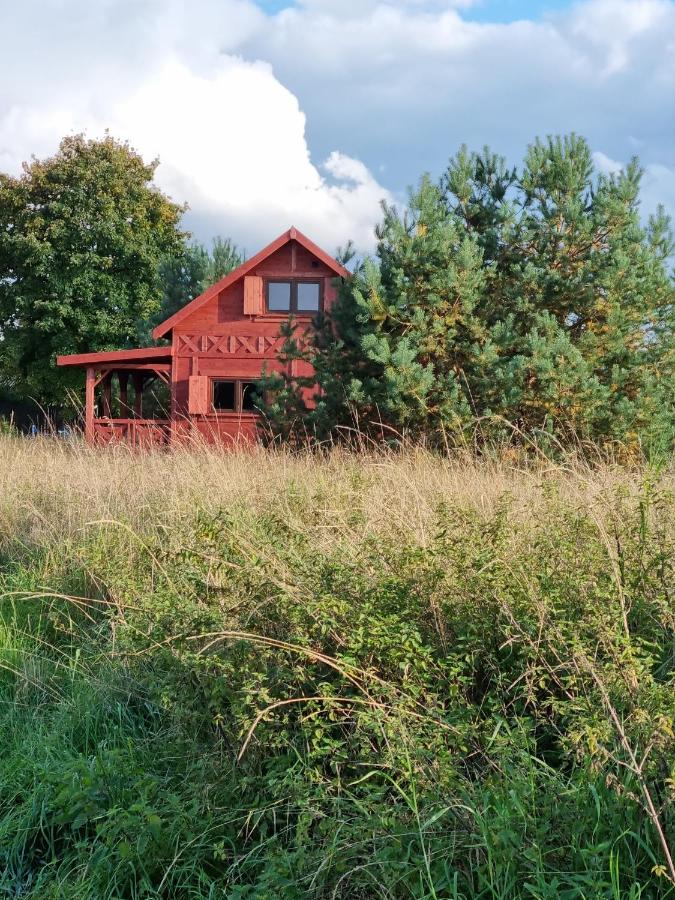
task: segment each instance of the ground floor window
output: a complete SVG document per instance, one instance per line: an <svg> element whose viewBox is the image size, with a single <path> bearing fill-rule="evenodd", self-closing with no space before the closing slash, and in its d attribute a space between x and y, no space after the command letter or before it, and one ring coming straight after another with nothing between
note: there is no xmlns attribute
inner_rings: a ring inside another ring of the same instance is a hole
<svg viewBox="0 0 675 900"><path fill-rule="evenodd" d="M241 400L241 410L252 412L257 410L258 395L257 394L257 382L245 382L240 382Z"/></svg>
<svg viewBox="0 0 675 900"><path fill-rule="evenodd" d="M254 381L249 381L238 379L212 379L212 402L215 412L256 412L258 408L258 383Z"/></svg>

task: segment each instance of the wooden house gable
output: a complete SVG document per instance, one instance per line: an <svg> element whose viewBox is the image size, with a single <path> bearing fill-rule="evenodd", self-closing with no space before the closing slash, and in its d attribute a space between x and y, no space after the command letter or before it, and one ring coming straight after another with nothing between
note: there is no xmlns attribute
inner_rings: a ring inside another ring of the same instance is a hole
<svg viewBox="0 0 675 900"><path fill-rule="evenodd" d="M287 317L280 313L268 312L266 293L268 280L297 279L320 282L322 300L329 305L333 298L332 283L336 273L314 254L310 252L296 241L292 241L270 255L253 268L209 297L204 304L188 312L174 328L176 334L196 332L210 332L234 323L241 322L249 324L253 321L261 323Z"/></svg>
<svg viewBox="0 0 675 900"><path fill-rule="evenodd" d="M152 337L159 338L173 334L215 330L241 322L268 321L286 317L268 307L269 281L288 279L292 281L320 281L323 306L329 306L334 294L331 283L335 277L348 277L351 273L295 228L291 228L265 248L154 329Z"/></svg>

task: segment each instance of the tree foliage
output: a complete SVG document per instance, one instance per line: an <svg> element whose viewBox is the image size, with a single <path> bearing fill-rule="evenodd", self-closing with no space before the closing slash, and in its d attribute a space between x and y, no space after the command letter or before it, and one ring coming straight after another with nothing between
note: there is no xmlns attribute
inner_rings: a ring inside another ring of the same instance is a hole
<svg viewBox="0 0 675 900"><path fill-rule="evenodd" d="M152 182L158 161L147 163L132 149L109 135L97 141L80 135L65 137L54 157L28 162L19 178L0 173L0 332L2 343L1 380L16 393L33 396L45 402L62 400L67 387L79 383L82 378L54 367L55 355L134 345L140 321L147 320L160 305L161 291L158 269L161 258L181 252L185 237L178 227L183 209L160 192Z"/></svg>
<svg viewBox="0 0 675 900"><path fill-rule="evenodd" d="M365 260L342 291L329 320L320 323L308 354L316 368L319 390L316 409L304 411L304 425L321 435L357 419L360 428L381 433L383 429L452 440L481 424L482 434L516 430L522 435L554 434L560 439L588 439L670 447L675 436L674 365L675 290L668 266L674 243L662 208L643 225L639 205L641 170L636 159L617 175L596 173L588 143L574 135L532 143L519 172L486 148L479 154L460 149L437 184L425 176L403 212L387 205L377 232L377 258ZM277 396L291 396L298 386L287 381Z"/></svg>

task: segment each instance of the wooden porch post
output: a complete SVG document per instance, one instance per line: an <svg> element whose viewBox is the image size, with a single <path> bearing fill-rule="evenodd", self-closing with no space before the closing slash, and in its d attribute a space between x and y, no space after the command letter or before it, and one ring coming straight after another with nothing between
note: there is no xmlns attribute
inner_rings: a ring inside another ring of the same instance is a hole
<svg viewBox="0 0 675 900"><path fill-rule="evenodd" d="M128 399L128 381L129 373L126 371L119 371L118 376L120 391L119 400L120 398L120 414L121 418L127 418L129 414Z"/></svg>
<svg viewBox="0 0 675 900"><path fill-rule="evenodd" d="M135 394L134 403L134 418L142 418L143 412L143 389L145 377L142 373L133 373L133 381Z"/></svg>
<svg viewBox="0 0 675 900"><path fill-rule="evenodd" d="M112 416L111 412L112 408L112 381L113 373L109 371L104 378L102 383L103 393L103 416L110 419Z"/></svg>
<svg viewBox="0 0 675 900"><path fill-rule="evenodd" d="M87 442L92 444L94 440L94 413L95 371L93 367L87 367L86 372L85 414L85 437Z"/></svg>

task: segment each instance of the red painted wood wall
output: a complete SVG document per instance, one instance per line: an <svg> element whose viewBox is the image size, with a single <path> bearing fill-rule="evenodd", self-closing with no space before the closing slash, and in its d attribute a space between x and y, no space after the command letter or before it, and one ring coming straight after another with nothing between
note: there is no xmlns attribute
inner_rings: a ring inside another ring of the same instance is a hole
<svg viewBox="0 0 675 900"><path fill-rule="evenodd" d="M268 371L280 371L281 365L276 357L283 340L279 338L280 325L289 318L287 313L265 313L261 315L245 315L244 310L244 280L243 276L173 327L172 337L172 438L179 439L195 433L208 440L232 441L256 439L258 418L255 414L229 412L189 413L189 385L191 376L207 376L217 378L255 380L261 376L264 363ZM328 309L336 297L335 272L293 239L263 261L247 275L265 278L302 278L323 281L323 308ZM296 370L289 374L306 375L313 373L310 365L295 361ZM313 317L296 315L295 322L309 326ZM312 392L308 391L307 402Z"/></svg>

